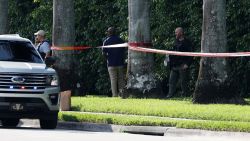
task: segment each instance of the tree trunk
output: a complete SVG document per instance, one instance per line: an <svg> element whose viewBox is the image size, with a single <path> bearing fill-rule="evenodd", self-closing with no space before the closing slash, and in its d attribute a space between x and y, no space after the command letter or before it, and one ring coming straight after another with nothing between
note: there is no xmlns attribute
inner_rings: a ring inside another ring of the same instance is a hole
<svg viewBox="0 0 250 141"><path fill-rule="evenodd" d="M128 73L127 90L127 94L136 97L159 97L160 93L157 87L157 82L153 72L153 54L146 53L129 50L128 59ZM129 16L129 43L141 43L140 45L145 46L143 45L147 44L151 43L150 30L149 16L150 8L150 0L128 0Z"/></svg>
<svg viewBox="0 0 250 141"><path fill-rule="evenodd" d="M0 34L6 34L8 31L8 0L0 0Z"/></svg>
<svg viewBox="0 0 250 141"><path fill-rule="evenodd" d="M53 0L53 45L56 46L61 47L70 46L74 46L75 40L75 27L74 16L75 18L74 11L74 1L70 0ZM55 67L59 75L61 91L65 91L61 96L61 97L62 102L65 95L65 100L69 100L70 102L70 94L72 92L67 90L72 90L75 81L74 74L74 52L73 50L67 51L69 50L65 51L54 51L53 54L57 59L58 57ZM71 103L69 102L65 102L69 104ZM70 110L66 108L65 110ZM69 107L71 106L66 106Z"/></svg>
<svg viewBox="0 0 250 141"><path fill-rule="evenodd" d="M224 58L202 58L200 64L200 70L194 94L193 101L195 103L240 103L241 101L236 93L236 87L234 86L228 70L229 70L228 61ZM226 0L203 0L203 18L202 35L201 48L201 52L227 52L228 50L226 46L227 41L226 38L226 14L225 10L226 4Z"/></svg>

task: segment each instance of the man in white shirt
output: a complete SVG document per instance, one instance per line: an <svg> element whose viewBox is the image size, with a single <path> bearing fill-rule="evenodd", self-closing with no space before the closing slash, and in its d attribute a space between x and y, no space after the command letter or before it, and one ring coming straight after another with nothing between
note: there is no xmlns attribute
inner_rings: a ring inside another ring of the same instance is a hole
<svg viewBox="0 0 250 141"><path fill-rule="evenodd" d="M51 50L49 42L45 39L45 34L46 34L44 30L40 30L35 33L33 34L37 37L35 37L35 42L39 44L36 46L36 47L42 58L44 59L51 55Z"/></svg>

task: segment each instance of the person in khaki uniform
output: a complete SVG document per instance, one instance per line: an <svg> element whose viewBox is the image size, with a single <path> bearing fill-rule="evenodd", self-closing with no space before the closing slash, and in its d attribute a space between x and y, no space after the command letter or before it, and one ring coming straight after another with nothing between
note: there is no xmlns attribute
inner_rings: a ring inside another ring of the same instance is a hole
<svg viewBox="0 0 250 141"><path fill-rule="evenodd" d="M170 65L170 69L169 86L169 90L167 95L166 98L170 98L174 96L176 90L176 86L179 79L180 79L180 82L182 90L182 95L185 96L186 96L188 92L187 79L188 73L188 69L192 61L192 57L182 56L178 56L170 55L169 57ZM179 27L175 29L175 33L176 39L175 43L173 47L173 51L187 52L191 52L192 50L192 45L190 41L184 36L184 32L182 27Z"/></svg>
<svg viewBox="0 0 250 141"><path fill-rule="evenodd" d="M114 97L121 96L123 92L123 89L125 85L124 76L124 71L125 47L106 48L104 47L103 50L103 54L107 60L107 63L109 75L111 83L112 96ZM120 37L116 35L116 32L114 27L109 27L106 32L107 36L103 43L104 46L124 43L124 42Z"/></svg>

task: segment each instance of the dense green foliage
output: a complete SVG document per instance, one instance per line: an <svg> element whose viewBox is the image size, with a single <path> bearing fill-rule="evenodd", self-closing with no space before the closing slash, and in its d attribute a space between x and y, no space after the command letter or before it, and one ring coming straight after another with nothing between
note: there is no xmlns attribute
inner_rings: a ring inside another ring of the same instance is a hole
<svg viewBox="0 0 250 141"><path fill-rule="evenodd" d="M170 49L174 40L174 29L178 26L183 26L187 35L193 42L195 51L200 51L200 45L202 21L202 0L152 0L151 7L151 19L152 41L156 49ZM128 33L128 6L126 0L74 0L76 17L71 19L76 21L76 41L75 45L87 45L95 47L102 45L102 41L105 36L104 32L108 27L112 25L117 27L123 39L126 41ZM9 33L18 33L25 37L29 38L33 40L33 33L39 29L44 29L49 33L48 38L51 39L53 15L52 4L52 0L10 0L9 18L10 22L10 26ZM79 76L78 80L82 85L85 93L106 94L110 93L110 85L105 61L99 49L90 49L80 52L78 56L79 64ZM232 51L248 51L250 43L250 8L249 10L250 0L227 0L227 16L228 38L228 48ZM247 87L249 83L249 74L248 61L245 57L240 59L232 59L232 75L239 79L239 85L246 86L239 90L244 94L250 91ZM156 54L155 57L155 73L164 88L167 88L168 69L163 66L163 62L164 56ZM199 58L195 58L191 71L190 89L193 89L198 74L199 64Z"/></svg>
<svg viewBox="0 0 250 141"><path fill-rule="evenodd" d="M49 0L45 1L37 2L33 2L33 0L10 0L9 5L9 22L10 26L9 33L13 33L11 34L17 33L24 37L31 39L34 41L34 33L40 29L45 29L48 33L48 38L51 39L52 29L53 14L52 5L52 1Z"/></svg>

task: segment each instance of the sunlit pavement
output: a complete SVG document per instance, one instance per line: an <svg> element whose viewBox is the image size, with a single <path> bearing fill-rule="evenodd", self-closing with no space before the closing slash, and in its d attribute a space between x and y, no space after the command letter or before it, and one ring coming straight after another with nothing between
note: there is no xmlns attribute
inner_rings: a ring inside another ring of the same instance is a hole
<svg viewBox="0 0 250 141"><path fill-rule="evenodd" d="M250 133L226 132L218 132L199 130L182 129L168 128L164 135L159 134L157 135L150 135L134 134L114 132L97 132L91 131L93 132L74 130L64 129L48 130L44 130L40 129L39 122L38 120L22 120L19 125L19 127L10 129L6 128L0 128L1 140L6 141L15 141L19 140L32 141L36 140L37 141L51 141L49 140L58 141L67 141L72 140L76 141L80 140L93 141L101 140L102 141L127 141L136 140L150 141L154 140L161 141L190 141L249 141L250 137ZM88 126L92 125L94 126L97 124L89 124ZM154 130L155 128L151 128ZM138 132L141 133L143 132Z"/></svg>

